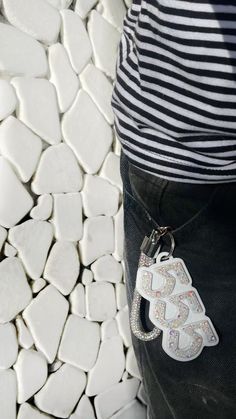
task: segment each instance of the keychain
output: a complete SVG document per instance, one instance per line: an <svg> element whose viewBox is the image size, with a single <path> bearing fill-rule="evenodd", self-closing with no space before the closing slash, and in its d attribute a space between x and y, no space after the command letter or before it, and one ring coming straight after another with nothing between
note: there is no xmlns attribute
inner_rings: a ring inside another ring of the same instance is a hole
<svg viewBox="0 0 236 419"><path fill-rule="evenodd" d="M130 322L132 331L136 337L142 340L147 341L153 340L162 334L162 346L164 351L172 358L179 361L189 361L198 357L205 346L213 346L218 344L219 338L210 318L205 313L205 308L197 289L192 286L192 279L184 262L181 258L172 257L175 246L174 238L169 227L166 227L161 227L157 230L152 230L150 237L145 236L140 248L141 252L139 262L136 278L136 285L131 309ZM140 317L140 307L142 297L150 302L149 311L149 317L154 326L152 331L146 332L142 327ZM167 233L171 240L171 247L170 252L160 252L161 247L160 242L161 237Z"/></svg>

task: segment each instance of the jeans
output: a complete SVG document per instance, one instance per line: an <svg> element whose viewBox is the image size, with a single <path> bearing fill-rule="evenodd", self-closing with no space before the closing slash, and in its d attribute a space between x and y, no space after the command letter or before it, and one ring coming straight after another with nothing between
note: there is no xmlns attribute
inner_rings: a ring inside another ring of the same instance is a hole
<svg viewBox="0 0 236 419"><path fill-rule="evenodd" d="M157 225L172 226L176 245L173 256L183 258L192 278L193 287L197 288L206 309L206 314L212 321L220 340L217 346L204 348L200 355L194 360L185 362L176 361L164 352L161 345L161 337L151 341L141 341L131 333L134 350L146 393L150 419L236 419L236 338L235 334L236 324L236 183L214 184L192 184L170 181L145 172L131 163L121 148L120 169L123 187L124 227L124 255L125 277L129 311L130 312L140 252L140 246L145 235L149 235ZM142 322L146 330L151 330L153 326L148 317L148 302L143 300L141 308ZM164 236L162 251L169 251L170 246L168 236Z"/></svg>

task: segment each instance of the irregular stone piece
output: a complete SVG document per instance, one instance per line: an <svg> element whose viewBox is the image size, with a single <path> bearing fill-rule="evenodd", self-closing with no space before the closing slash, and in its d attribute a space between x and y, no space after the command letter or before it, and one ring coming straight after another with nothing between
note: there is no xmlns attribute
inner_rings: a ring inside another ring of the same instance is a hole
<svg viewBox="0 0 236 419"><path fill-rule="evenodd" d="M86 285L90 284L93 280L93 274L91 270L86 268L83 269L85 270L83 270L81 279L83 284Z"/></svg>
<svg viewBox="0 0 236 419"><path fill-rule="evenodd" d="M86 313L85 302L85 296L84 285L80 283L79 282L70 294L69 299L69 300L71 304L71 311L74 315L75 314L80 317L85 317Z"/></svg>
<svg viewBox="0 0 236 419"><path fill-rule="evenodd" d="M38 201L37 205L33 208L32 209L30 213L31 217L37 220L47 220L50 216L52 212L52 204L53 206L52 196L49 194L43 194L38 197Z"/></svg>
<svg viewBox="0 0 236 419"><path fill-rule="evenodd" d="M138 366L134 351L133 346L130 346L126 354L126 369L129 373L131 375L134 377L136 377L140 380L142 380L142 379Z"/></svg>
<svg viewBox="0 0 236 419"><path fill-rule="evenodd" d="M92 64L89 63L82 72L79 76L82 83L82 86L84 89L91 97L97 106L100 111L106 119L109 124L114 124L114 114L112 110L111 103L111 99L113 88L112 84L110 82L103 72L97 68Z"/></svg>
<svg viewBox="0 0 236 419"><path fill-rule="evenodd" d="M18 343L16 334L16 330L14 324L10 323L0 324L0 369L5 369L9 368L13 365L16 360L18 352Z"/></svg>
<svg viewBox="0 0 236 419"><path fill-rule="evenodd" d="M127 294L125 284L121 283L117 283L119 284L116 284L116 290L117 306L118 310L121 310L127 303Z"/></svg>
<svg viewBox="0 0 236 419"><path fill-rule="evenodd" d="M3 80L0 80L0 95L1 99L0 104L0 120L1 120L7 117L13 112L14 112L16 105L16 96L13 88L9 82L5 80L1 79Z"/></svg>
<svg viewBox="0 0 236 419"><path fill-rule="evenodd" d="M25 348L23 349L28 349L32 347L34 343L32 336L29 330L26 326L22 318L23 317L17 316L16 320L16 324L18 335L18 341L21 347Z"/></svg>
<svg viewBox="0 0 236 419"><path fill-rule="evenodd" d="M105 340L118 335L118 331L117 322L113 319L107 319L109 320L105 320L101 325L101 336L102 340Z"/></svg>
<svg viewBox="0 0 236 419"><path fill-rule="evenodd" d="M3 260L0 264L0 323L4 323L9 321L13 319L16 315L28 305L32 298L32 294L31 289L29 285L22 265L20 260L16 257L11 257Z"/></svg>
<svg viewBox="0 0 236 419"><path fill-rule="evenodd" d="M31 284L33 293L37 293L47 285L47 283L43 278L39 278L37 279L31 282L33 283Z"/></svg>
<svg viewBox="0 0 236 419"><path fill-rule="evenodd" d="M40 409L55 416L62 418L67 418L71 414L83 391L86 383L86 376L84 372L75 367L68 364L63 364L56 372L50 375L45 385L34 397L35 404Z"/></svg>
<svg viewBox="0 0 236 419"><path fill-rule="evenodd" d="M19 105L16 111L18 118L49 144L58 144L61 140L61 133L56 92L52 83L44 78L22 77L14 77L11 81L16 90L19 101Z"/></svg>
<svg viewBox="0 0 236 419"><path fill-rule="evenodd" d="M71 291L75 284L79 274L80 264L77 251L74 243L66 241L57 241L53 246L48 257L44 271L44 278L51 283L64 295L68 295Z"/></svg>
<svg viewBox="0 0 236 419"><path fill-rule="evenodd" d="M4 14L10 23L18 28L32 37L37 39L42 42L46 44L50 44L56 42L60 28L60 21L61 21L59 12L49 5L46 1L42 0L37 0L32 8L32 0L3 0L3 10Z"/></svg>
<svg viewBox="0 0 236 419"><path fill-rule="evenodd" d="M121 264L111 255L104 255L91 264L91 269L94 275L94 279L97 281L106 281L114 283L117 283L121 281L123 272Z"/></svg>
<svg viewBox="0 0 236 419"><path fill-rule="evenodd" d="M96 4L98 0L76 0L75 7L74 9L76 13L78 13L81 18L84 19L85 19L90 11Z"/></svg>
<svg viewBox="0 0 236 419"><path fill-rule="evenodd" d="M77 241L82 238L83 230L83 215L81 193L65 193L63 194L53 194L54 204L53 216L52 221L54 225L55 229L55 237L59 240Z"/></svg>
<svg viewBox="0 0 236 419"><path fill-rule="evenodd" d="M22 75L36 77L43 77L47 74L48 66L45 51L41 44L30 36L10 25L0 22L0 49L1 53L0 60L0 71L2 75L7 75L11 76Z"/></svg>
<svg viewBox="0 0 236 419"><path fill-rule="evenodd" d="M97 357L99 347L100 339L100 328L98 323L89 321L72 314L67 319L58 352L59 359L63 361L73 365L85 371L89 371L94 365Z"/></svg>
<svg viewBox="0 0 236 419"><path fill-rule="evenodd" d="M13 257L17 255L17 251L13 246L6 242L4 248L4 255L7 257Z"/></svg>
<svg viewBox="0 0 236 419"><path fill-rule="evenodd" d="M92 54L92 48L90 40L87 33L86 27L84 23L77 13L71 10L62 10L61 13L63 25L62 26L61 36L63 45L64 45L67 51L73 68L75 72L79 74L83 69L90 59Z"/></svg>
<svg viewBox="0 0 236 419"><path fill-rule="evenodd" d="M15 372L11 369L6 369L8 370L4 370L0 371L0 397L1 415L2 419L16 419L16 398L17 386Z"/></svg>
<svg viewBox="0 0 236 419"><path fill-rule="evenodd" d="M3 227L10 228L16 224L29 212L33 205L33 200L31 196L18 179L10 164L8 162L4 157L0 156L0 223Z"/></svg>
<svg viewBox="0 0 236 419"><path fill-rule="evenodd" d="M23 182L28 182L32 176L38 163L42 149L42 140L36 135L26 126L23 123L13 116L8 116L2 123L0 127L0 151L2 155L8 159L14 168L17 174Z"/></svg>
<svg viewBox="0 0 236 419"><path fill-rule="evenodd" d="M52 419L52 417L48 415L44 414L40 412L35 408L31 406L31 405L27 403L24 403L20 405L18 413L17 419Z"/></svg>
<svg viewBox="0 0 236 419"><path fill-rule="evenodd" d="M68 145L62 143L57 145L49 147L42 153L41 157L35 176L31 185L33 192L39 195L46 193L78 192L82 186L82 171L80 168L72 151Z"/></svg>
<svg viewBox="0 0 236 419"><path fill-rule="evenodd" d="M114 317L116 313L116 304L114 287L111 283L105 282L94 282L86 286L86 315L89 320L99 321L103 321L108 319Z"/></svg>
<svg viewBox="0 0 236 419"><path fill-rule="evenodd" d="M32 220L28 220L10 229L9 232L8 239L13 246L18 250L18 253L21 258L26 271L31 278L35 279L39 278L42 274L46 260L49 248L51 244L53 237L53 230L52 225L48 222L44 221Z"/></svg>
<svg viewBox="0 0 236 419"><path fill-rule="evenodd" d="M87 266L99 257L114 251L114 230L112 218L107 216L98 216L85 219L83 227L83 236L79 243L79 251L83 265Z"/></svg>
<svg viewBox="0 0 236 419"><path fill-rule="evenodd" d="M88 372L88 381L85 393L89 396L93 396L99 394L108 389L113 385L119 382L122 376L124 370L125 360L122 341L120 336L116 336L102 342L99 351L97 360L94 367Z"/></svg>
<svg viewBox="0 0 236 419"><path fill-rule="evenodd" d="M85 174L84 179L84 183L83 188L81 192L83 203L84 212L87 217L102 215L114 215L118 212L119 199L120 193L118 188L113 185L108 181L99 176L95 175ZM103 198L106 197L106 199Z"/></svg>
<svg viewBox="0 0 236 419"><path fill-rule="evenodd" d="M95 419L94 409L93 408L91 403L89 399L86 395L83 395L80 400L77 406L75 411L70 417L70 419L80 419L84 418L89 419Z"/></svg>
<svg viewBox="0 0 236 419"><path fill-rule="evenodd" d="M124 308L117 313L116 318L118 325L119 332L122 337L124 341L125 346L127 347L131 346L132 342L131 337L131 333L129 321L129 315L128 306L127 304Z"/></svg>
<svg viewBox="0 0 236 419"><path fill-rule="evenodd" d="M117 187L118 187L121 192L122 192L123 187L122 186L122 181L120 171L120 156L116 155L114 152L110 151L107 155L105 159L99 174Z"/></svg>
<svg viewBox="0 0 236 419"><path fill-rule="evenodd" d="M111 2L108 0L101 0L101 4L103 9L102 14L103 17L114 26L121 32L123 27L123 22L126 12L126 8L123 0L118 0L115 2Z"/></svg>
<svg viewBox="0 0 236 419"><path fill-rule="evenodd" d="M99 169L112 143L112 130L99 110L88 94L82 89L80 89L72 106L62 117L62 130L66 143L71 147L75 154L84 171L90 174L96 173Z"/></svg>
<svg viewBox="0 0 236 419"><path fill-rule="evenodd" d="M139 386L139 380L135 378L131 378L124 381L120 383L114 385L110 388L96 396L94 400L97 418L100 419L108 419L116 412L124 406L131 402L136 396Z"/></svg>
<svg viewBox="0 0 236 419"><path fill-rule="evenodd" d="M16 373L17 379L18 396L17 399L18 403L23 403L36 393L44 384L47 378L47 363L45 358L42 353L37 352L33 349L22 349L19 354L17 361L14 365L14 369Z"/></svg>
<svg viewBox="0 0 236 419"><path fill-rule="evenodd" d="M51 45L48 50L49 64L51 74L50 77L50 81L54 84L57 94L59 108L60 112L64 112L68 110L72 103L75 97L77 92L80 85L79 80L72 68L66 51L63 45L56 43L58 44Z"/></svg>
<svg viewBox="0 0 236 419"><path fill-rule="evenodd" d="M7 230L1 226L0 227L0 252L1 250L3 245L6 239L7 235Z"/></svg>
<svg viewBox="0 0 236 419"><path fill-rule="evenodd" d="M119 209L117 213L113 218L114 218L115 238L115 249L113 255L119 262L123 259L124 251L124 217L123 204L121 204Z"/></svg>
<svg viewBox="0 0 236 419"><path fill-rule="evenodd" d="M101 70L109 77L115 80L116 72L116 61L117 51L120 39L120 32L112 25L105 19L96 10L92 10L89 16L88 22L87 26L90 39L92 44L95 66Z"/></svg>
<svg viewBox="0 0 236 419"><path fill-rule="evenodd" d="M139 419L146 419L147 416L146 411L146 407L145 407L138 402L139 401L134 400L111 417L111 419L128 419L132 418Z"/></svg>
<svg viewBox="0 0 236 419"><path fill-rule="evenodd" d="M41 291L24 310L22 315L26 323L29 328L34 340L36 348L40 351L42 351L49 363L53 362L55 358L59 344L63 328L69 309L69 303L53 285L49 285Z"/></svg>
<svg viewBox="0 0 236 419"><path fill-rule="evenodd" d="M71 5L72 1L73 0L48 0L46 1L54 7L58 9L62 9L67 8Z"/></svg>

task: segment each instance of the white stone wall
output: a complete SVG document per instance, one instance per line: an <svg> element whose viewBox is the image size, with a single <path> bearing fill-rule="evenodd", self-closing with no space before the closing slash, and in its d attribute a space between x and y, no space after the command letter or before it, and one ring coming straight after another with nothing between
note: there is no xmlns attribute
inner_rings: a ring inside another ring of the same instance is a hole
<svg viewBox="0 0 236 419"><path fill-rule="evenodd" d="M0 419L35 419L58 418L83 419L146 419L145 397L131 342L124 277L122 184L119 171L120 145L114 134L114 120L110 102L115 73L116 56L125 13L131 3L127 0L56 0L0 0L0 256Z"/></svg>

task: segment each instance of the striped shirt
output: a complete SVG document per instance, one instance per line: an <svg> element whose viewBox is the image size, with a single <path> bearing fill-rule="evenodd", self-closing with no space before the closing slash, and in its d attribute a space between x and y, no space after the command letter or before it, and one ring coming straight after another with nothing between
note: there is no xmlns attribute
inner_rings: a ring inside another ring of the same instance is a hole
<svg viewBox="0 0 236 419"><path fill-rule="evenodd" d="M170 180L194 183L219 183L236 181L236 6L233 1L224 0L133 0L132 4L127 10L123 23L123 29L118 50L116 66L116 78L113 89L111 103L114 114L116 133L124 152L131 163L143 170Z"/></svg>

